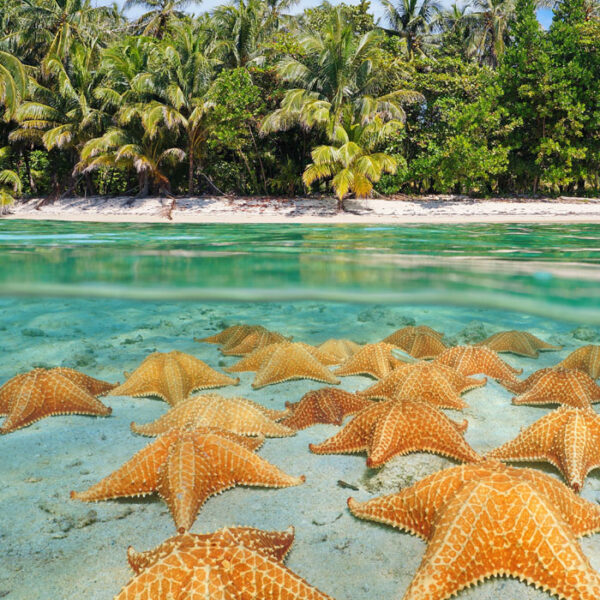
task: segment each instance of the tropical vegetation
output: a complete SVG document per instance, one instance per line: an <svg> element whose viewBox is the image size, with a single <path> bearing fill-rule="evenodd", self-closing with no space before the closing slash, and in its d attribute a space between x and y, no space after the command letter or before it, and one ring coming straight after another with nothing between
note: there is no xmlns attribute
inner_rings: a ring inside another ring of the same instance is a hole
<svg viewBox="0 0 600 600"><path fill-rule="evenodd" d="M401 194L446 193L479 195L532 194L591 196L600 193L600 0L470 0L445 8L435 0L379 0L377 7L364 0L356 5L328 3L299 11L292 0L235 0L204 13L198 0L127 0L123 7L98 7L90 0L0 0L0 203L3 207L20 196L49 200L65 195L227 194L250 195L335 194L341 207L344 197ZM551 26L543 30L536 16L541 5L554 8ZM142 16L128 20L123 10L141 6Z"/></svg>

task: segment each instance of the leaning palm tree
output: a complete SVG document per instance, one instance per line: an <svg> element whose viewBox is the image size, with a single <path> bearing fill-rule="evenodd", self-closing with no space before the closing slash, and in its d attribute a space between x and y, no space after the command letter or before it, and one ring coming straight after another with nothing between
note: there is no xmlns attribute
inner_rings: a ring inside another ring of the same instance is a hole
<svg viewBox="0 0 600 600"><path fill-rule="evenodd" d="M162 39L170 23L174 20L181 18L186 14L182 10L193 4L198 4L203 0L126 0L124 7L125 10L138 6L148 10L136 22L135 27L144 35L156 37Z"/></svg>
<svg viewBox="0 0 600 600"><path fill-rule="evenodd" d="M398 0L396 4L389 0L382 0L386 18L389 26L388 32L399 36L405 41L408 58L412 59L417 54L425 53L432 30L432 26L440 10L440 6L436 0Z"/></svg>
<svg viewBox="0 0 600 600"><path fill-rule="evenodd" d="M394 173L397 168L397 160L386 153L374 151L378 146L402 127L402 122L396 121L385 122L378 116L365 125L357 123L346 123L336 131L335 145L324 145L314 148L311 154L313 162L306 167L303 176L303 181L308 188L316 181L325 179L330 180L338 200L338 210L343 209L343 199L349 192L360 198L368 197L372 192L374 183L380 180L383 173Z"/></svg>

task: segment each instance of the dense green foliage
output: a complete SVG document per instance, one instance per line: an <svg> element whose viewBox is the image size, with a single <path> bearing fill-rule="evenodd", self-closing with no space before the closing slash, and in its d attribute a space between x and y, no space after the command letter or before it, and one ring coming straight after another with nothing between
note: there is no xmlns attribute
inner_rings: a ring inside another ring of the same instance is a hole
<svg viewBox="0 0 600 600"><path fill-rule="evenodd" d="M435 0L381 0L385 18L376 23L367 0L355 5L324 3L293 16L291 0L237 0L195 17L184 10L200 3L192 0L128 0L127 6L141 5L146 12L137 20L129 22L117 8L97 8L88 0L0 0L0 135L0 205L19 195L55 198L62 194L192 194L295 195L313 192L334 193L340 201L347 195L447 192L473 194L598 194L600 183L600 11L598 0L562 0L554 6L554 19L548 32L539 27L536 0L476 0L444 11Z"/></svg>

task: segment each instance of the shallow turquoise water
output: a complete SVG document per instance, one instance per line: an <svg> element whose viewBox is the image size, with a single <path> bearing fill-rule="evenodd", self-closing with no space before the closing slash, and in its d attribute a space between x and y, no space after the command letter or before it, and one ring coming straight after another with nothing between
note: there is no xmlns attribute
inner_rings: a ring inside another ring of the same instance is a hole
<svg viewBox="0 0 600 600"><path fill-rule="evenodd" d="M237 359L221 356L216 347L192 341L237 322L258 323L314 345L330 337L348 337L362 343L377 341L407 323L426 324L445 332L448 343L473 342L502 329L525 329L564 349L532 359L503 355L509 363L524 370L523 376L560 360L579 345L600 342L600 226L481 226L391 227L120 225L0 221L0 383L35 366L69 366L115 383L151 352L176 349L193 354L219 370ZM165 412L166 404L152 399L108 397L102 400L114 409L111 417L99 419L72 415L45 419L0 439L0 553L8 567L0 570L0 596L11 600L110 599L131 577L124 553L128 545L147 550L173 534L173 524L163 502L156 498L108 501L90 505L69 500L69 490L87 488L149 442L129 432L130 421L149 422ZM418 538L351 517L345 506L348 495L363 499L393 491L454 462L430 454L415 454L395 459L378 471L366 469L364 456L319 456L308 453L307 443L322 441L339 430L333 425L317 425L291 438L268 440L259 453L291 475L306 474L306 485L283 490L235 489L207 501L191 531L200 533L235 524L271 529L295 525L296 537L287 565L336 600L401 598L421 560L425 546ZM468 419L467 441L482 454L506 441L551 409L511 406L508 391L492 381L464 395L469 407L462 412L447 411L453 419ZM245 373L239 387L216 390L227 396L240 395L277 409L323 384L303 380L252 390L252 374ZM459 600L545 600L551 596L515 581L494 580L460 593ZM580 542L593 567L600 571L600 534ZM587 478L583 496L600 501L600 477L596 471ZM341 387L350 391L366 388L373 381L361 376L342 379ZM555 469L538 463L534 466L560 479ZM338 486L339 479L358 487L357 491Z"/></svg>

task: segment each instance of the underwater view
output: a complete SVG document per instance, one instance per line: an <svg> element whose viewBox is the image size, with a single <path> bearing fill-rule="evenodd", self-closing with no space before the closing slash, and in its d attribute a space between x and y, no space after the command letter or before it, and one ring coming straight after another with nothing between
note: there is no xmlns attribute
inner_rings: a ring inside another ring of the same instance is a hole
<svg viewBox="0 0 600 600"><path fill-rule="evenodd" d="M543 600L554 596L586 600L600 599L600 534L600 494L600 418L594 410L600 390L600 225L339 226L231 225L137 225L0 221L0 554L0 597L15 600L83 598L89 600L299 598L444 600L457 591L459 600Z"/></svg>

